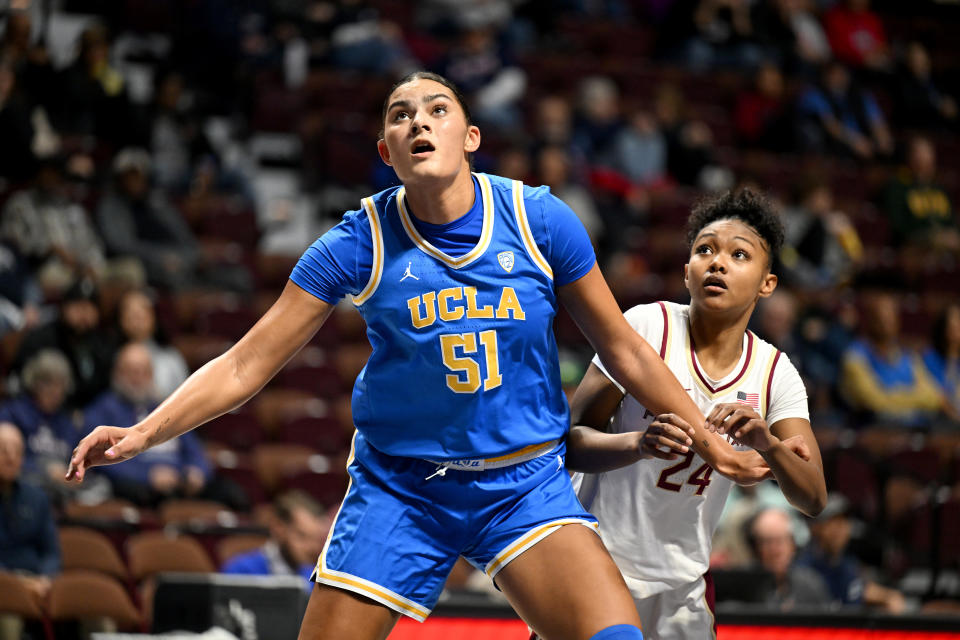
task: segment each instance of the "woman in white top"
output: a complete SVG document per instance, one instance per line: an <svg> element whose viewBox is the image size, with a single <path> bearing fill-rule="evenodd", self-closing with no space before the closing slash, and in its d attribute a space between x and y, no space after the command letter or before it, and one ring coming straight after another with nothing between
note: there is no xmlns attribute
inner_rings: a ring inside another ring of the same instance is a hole
<svg viewBox="0 0 960 640"><path fill-rule="evenodd" d="M632 308L624 314L630 325L654 347L707 418L707 429L723 435L736 450L756 450L762 456L790 504L812 517L824 507L826 491L820 454L809 421L806 393L801 378L787 356L746 329L758 299L772 294L778 277L771 273L772 259L782 243L783 231L778 216L765 199L747 190L706 202L695 208L688 222L689 262L684 267L684 279L691 298L690 305L661 302ZM691 447L693 432L689 424L673 414L655 416L629 394L608 373L598 358L594 358L572 401L573 427L567 461L569 468L584 472L574 479L582 505L599 518L601 536L623 574L640 613L646 638L704 638L714 633L709 565L711 538L733 481L717 472Z"/></svg>

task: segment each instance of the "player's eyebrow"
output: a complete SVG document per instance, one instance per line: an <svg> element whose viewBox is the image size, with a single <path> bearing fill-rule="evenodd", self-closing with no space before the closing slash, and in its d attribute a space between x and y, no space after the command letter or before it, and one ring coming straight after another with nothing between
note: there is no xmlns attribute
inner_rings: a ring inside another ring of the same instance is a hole
<svg viewBox="0 0 960 640"><path fill-rule="evenodd" d="M388 112L392 110L396 107L412 108L413 106L412 102L403 99L392 102L387 109ZM451 97L444 93L438 93L430 95L424 97L421 101L425 104L437 99L442 98L453 101Z"/></svg>
<svg viewBox="0 0 960 640"><path fill-rule="evenodd" d="M734 237L734 239L737 239L742 240L752 246L755 246L753 242L747 238L739 235Z"/></svg>

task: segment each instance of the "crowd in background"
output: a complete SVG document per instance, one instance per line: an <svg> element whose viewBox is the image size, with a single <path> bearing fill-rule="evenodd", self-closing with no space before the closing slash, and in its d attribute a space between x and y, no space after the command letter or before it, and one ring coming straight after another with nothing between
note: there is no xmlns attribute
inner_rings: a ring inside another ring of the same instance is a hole
<svg viewBox="0 0 960 640"><path fill-rule="evenodd" d="M714 547L716 569L764 569L770 581L754 599L776 608L857 606L901 612L960 597L936 579L960 566L960 220L954 207L960 192L957 45L960 10L948 3L853 0L508 0L164 2L63 0L28 3L5 12L0 31L0 454L23 463L0 463L0 568L29 573L31 589L42 596L60 567L53 536L34 534L43 519L69 522L70 507L118 500L151 511L172 499L207 499L243 515L297 484L265 471L257 446L307 446L306 466L319 478L341 463L349 446L349 389L369 350L356 314L344 307L258 405L175 440L120 465L105 467L80 487L64 483L65 461L80 438L98 424L127 426L140 420L197 367L241 335L276 296L299 253L363 196L397 182L374 150L383 96L396 78L419 67L439 71L463 89L484 138L475 169L548 186L579 215L594 242L599 262L622 307L658 299L683 301L684 221L693 201L708 193L752 185L778 201L786 229L785 248L775 263L781 286L759 306L752 329L789 355L807 383L812 422L825 456L830 505L819 518L807 522L761 486L739 490L730 500ZM323 534L341 474L316 503L300 494L283 494L273 518L257 521L274 535L257 553L226 568L300 574ZM565 385L574 388L593 353L563 313L557 323ZM449 587L467 589L475 577L458 567ZM19 499L37 522L8 519ZM16 550L33 541L45 550Z"/></svg>

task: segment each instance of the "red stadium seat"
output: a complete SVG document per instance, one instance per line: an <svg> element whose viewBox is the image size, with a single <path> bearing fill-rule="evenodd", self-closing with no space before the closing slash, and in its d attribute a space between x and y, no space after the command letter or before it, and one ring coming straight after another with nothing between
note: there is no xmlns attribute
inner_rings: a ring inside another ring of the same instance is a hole
<svg viewBox="0 0 960 640"><path fill-rule="evenodd" d="M348 477L344 470L321 472L316 472L309 470L304 470L297 473L285 476L281 479L281 485L284 490L297 489L304 491L325 507L331 507L340 504L344 497L348 483Z"/></svg>
<svg viewBox="0 0 960 640"><path fill-rule="evenodd" d="M285 442L306 445L324 454L331 455L339 454L349 449L352 430L349 431L333 416L317 417L303 416L281 425L278 434L278 440Z"/></svg>
<svg viewBox="0 0 960 640"><path fill-rule="evenodd" d="M206 440L222 443L233 449L247 451L267 439L267 433L252 409L242 408L236 412L228 413L221 416L204 425L198 430L198 434Z"/></svg>
<svg viewBox="0 0 960 640"><path fill-rule="evenodd" d="M878 515L879 505L879 492L877 478L870 460L862 451L854 449L836 449L825 461L825 472L827 476L827 485L847 497L865 520L871 521Z"/></svg>

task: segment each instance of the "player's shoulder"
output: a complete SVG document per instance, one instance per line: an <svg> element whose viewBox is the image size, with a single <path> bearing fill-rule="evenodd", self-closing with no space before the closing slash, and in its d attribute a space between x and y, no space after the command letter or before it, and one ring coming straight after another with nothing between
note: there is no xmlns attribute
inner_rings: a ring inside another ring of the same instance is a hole
<svg viewBox="0 0 960 640"><path fill-rule="evenodd" d="M500 195L505 195L512 198L515 185L518 181L508 178L491 174L477 174L488 180L494 193ZM554 199L548 186L543 185L535 186L529 185L521 182L524 201L544 200L548 201Z"/></svg>
<svg viewBox="0 0 960 640"><path fill-rule="evenodd" d="M624 312L624 316L630 325L635 328L648 325L652 323L661 326L668 324L672 326L685 319L688 312L688 306L666 301L658 301L656 302L637 305Z"/></svg>

